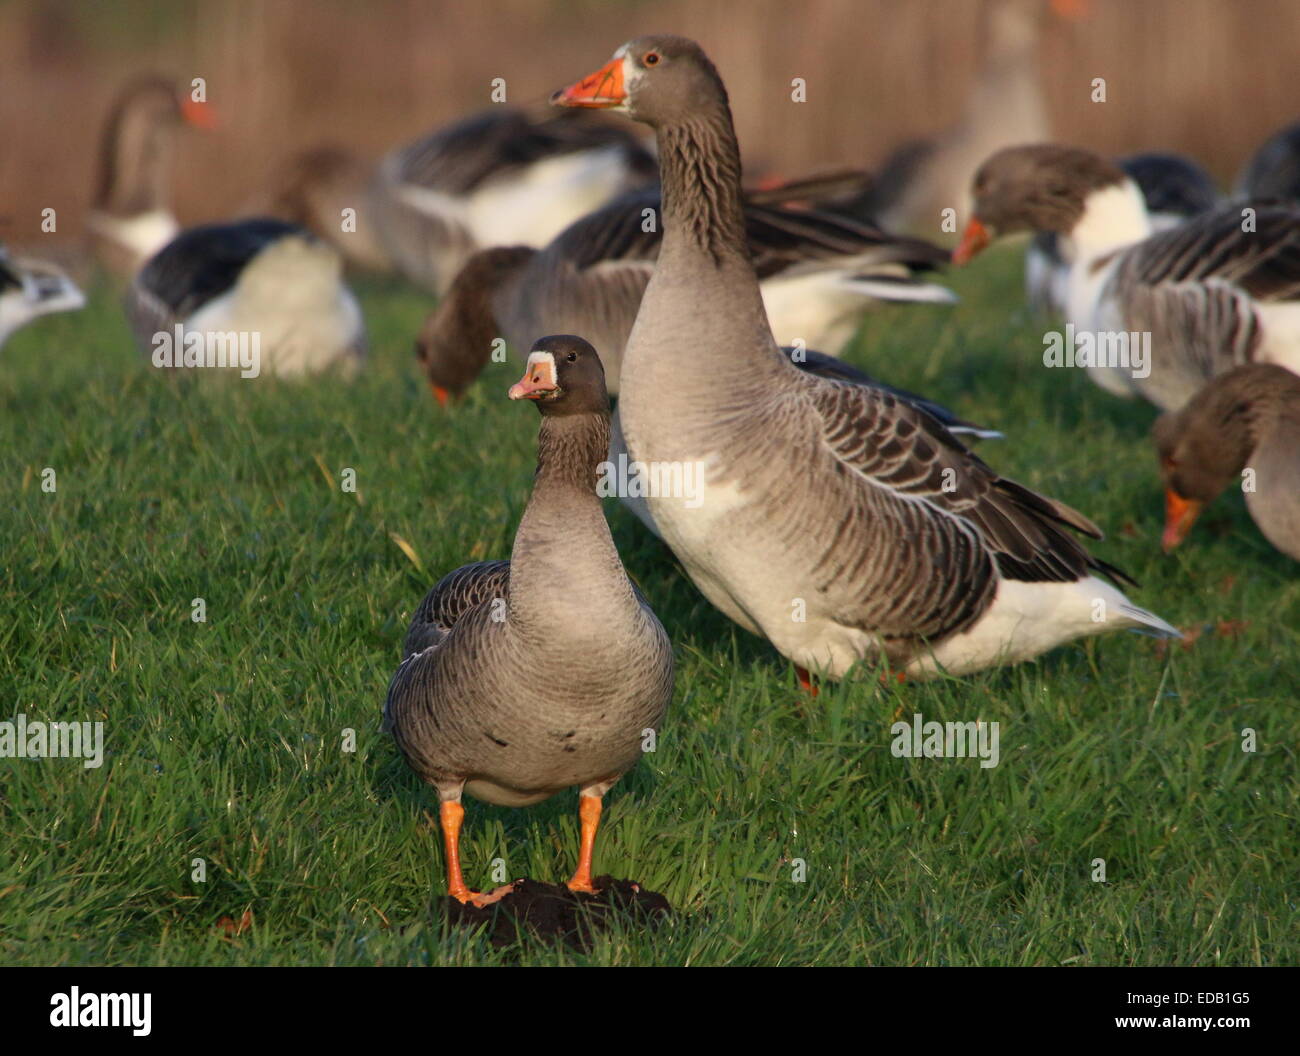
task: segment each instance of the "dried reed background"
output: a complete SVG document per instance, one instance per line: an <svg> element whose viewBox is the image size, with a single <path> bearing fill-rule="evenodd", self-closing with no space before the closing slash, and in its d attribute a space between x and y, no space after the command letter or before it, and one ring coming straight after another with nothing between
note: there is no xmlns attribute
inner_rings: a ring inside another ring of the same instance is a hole
<svg viewBox="0 0 1300 1056"><path fill-rule="evenodd" d="M787 175L824 165L874 165L900 140L940 129L955 119L982 55L982 0L502 0L12 0L0 8L0 238L21 244L38 238L40 209L58 208L61 240L78 237L92 182L100 126L111 98L125 78L146 70L204 79L225 126L214 135L182 137L175 196L182 222L212 219L244 209L291 151L326 140L347 144L370 156L449 119L487 104L491 78L505 76L511 103L540 102L551 89L594 68L624 39L646 31L675 31L700 39L729 83L743 147L753 170L775 169ZM1112 152L1165 148L1201 158L1224 183L1265 134L1299 116L1300 2L1290 0L1092 0L1090 16L1081 23L1050 22L1045 36L1040 71L1058 137ZM1090 102L1090 80L1106 77L1109 101ZM790 80L807 79L808 102L790 102Z"/></svg>

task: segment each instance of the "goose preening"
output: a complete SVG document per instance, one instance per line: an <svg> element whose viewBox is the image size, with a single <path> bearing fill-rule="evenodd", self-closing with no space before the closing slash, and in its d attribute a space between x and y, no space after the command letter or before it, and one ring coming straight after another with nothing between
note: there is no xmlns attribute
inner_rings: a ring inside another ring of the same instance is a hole
<svg viewBox="0 0 1300 1056"><path fill-rule="evenodd" d="M1168 230L1195 216L1211 211L1221 203L1221 197L1213 180L1205 169L1191 159L1178 154L1154 152L1119 158L1116 163L1137 185L1144 199L1152 232ZM1062 253L1056 232L1044 231L1036 233L1026 251L1025 262L1026 295L1030 305L1040 312L1064 314L1068 295L1070 267Z"/></svg>
<svg viewBox="0 0 1300 1056"><path fill-rule="evenodd" d="M552 96L557 105L616 108L656 129L664 201L662 246L625 351L620 394L621 425L629 454L638 462L702 466L701 502L661 493L646 496L649 512L661 534L707 599L744 628L764 636L799 668L839 678L860 660L881 657L910 674L959 673L1031 658L1074 638L1128 626L1173 636L1175 629L1134 605L1101 576L1117 571L1089 555L1067 530L1098 537L1100 531L1083 515L997 475L928 414L884 391L800 372L781 351L771 333L747 243L739 154L725 88L713 65L694 42L674 36L649 36L626 43L603 68Z"/></svg>
<svg viewBox="0 0 1300 1056"><path fill-rule="evenodd" d="M537 333L574 332L589 334L601 349L610 394L617 395L624 347L654 267L663 236L660 188L654 186L627 194L569 226L542 251L522 246L489 249L471 257L423 328L416 349L439 399L461 394L486 365L497 337L521 351ZM748 198L745 204L746 235L773 332L781 343L837 355L856 329L864 313L884 301L950 303L956 298L946 287L924 281L920 274L946 264L947 252L921 239L891 237L868 225L816 210L783 205L772 191L764 191L765 205Z"/></svg>
<svg viewBox="0 0 1300 1056"><path fill-rule="evenodd" d="M984 62L956 125L934 137L904 144L887 158L873 183L864 192L846 201L841 208L852 215L870 219L889 231L905 231L943 239L941 224L946 209L954 209L961 218L969 215L969 187L971 175L983 160L1000 147L1050 138L1050 125L1037 69L1042 24L1049 5L1043 0L998 0L988 7L985 28L987 47ZM1056 0L1049 7L1064 17L1076 17L1075 6Z"/></svg>
<svg viewBox="0 0 1300 1056"><path fill-rule="evenodd" d="M342 260L332 248L298 226L270 218L194 227L177 236L141 269L126 294L126 311L140 349L157 366L182 366L182 344L196 350L197 360L184 364L240 368L246 378L265 371L280 376L304 375L336 367L348 375L362 365L367 343L359 304L342 278Z"/></svg>
<svg viewBox="0 0 1300 1056"><path fill-rule="evenodd" d="M1234 203L1192 218L1170 230L1155 234L1138 185L1120 167L1084 149L1046 144L1009 148L994 155L981 167L974 180L975 211L953 260L963 264L996 237L1020 231L1056 232L1070 268L1065 316L1077 334L1087 335L1090 354L1078 360L1101 387L1125 397L1137 393L1163 409L1176 409L1198 392L1207 379L1245 362L1260 361L1300 370L1300 209L1278 204Z"/></svg>
<svg viewBox="0 0 1300 1056"><path fill-rule="evenodd" d="M509 391L510 398L534 400L542 416L535 483L508 560L469 564L445 576L425 597L413 619L404 647L405 657L389 687L383 720L412 769L438 792L450 895L482 905L493 898L472 892L463 880L459 854L462 792L500 806L527 806L575 785L580 789L581 845L577 869L567 886L592 894L592 855L604 793L639 760L648 731L657 729L674 687L672 648L663 627L623 569L595 489L609 443L610 415L600 360L591 345L581 338L561 334L536 341L522 377Z"/></svg>
<svg viewBox="0 0 1300 1056"><path fill-rule="evenodd" d="M654 158L634 135L623 129L571 115L535 120L520 109L498 106L455 123L389 154L379 165L374 194L375 218L384 252L409 280L441 294L474 250L507 244L543 247L570 223L654 176Z"/></svg>
<svg viewBox="0 0 1300 1056"><path fill-rule="evenodd" d="M210 105L178 92L175 82L151 75L127 84L113 103L101 139L98 179L87 223L96 255L107 269L124 278L133 275L141 265L178 234L181 228L169 208L175 133L185 125L208 130L216 125Z"/></svg>
<svg viewBox="0 0 1300 1056"><path fill-rule="evenodd" d="M1300 206L1300 121L1281 129L1267 140L1246 163L1235 184L1235 193L1243 199L1282 202Z"/></svg>
<svg viewBox="0 0 1300 1056"><path fill-rule="evenodd" d="M1263 535L1280 551L1300 561L1300 377L1274 364L1249 364L1216 376L1182 409L1161 415L1153 429L1166 493L1166 522L1162 543L1167 552L1184 540L1202 509L1230 486L1241 487L1249 512Z"/></svg>
<svg viewBox="0 0 1300 1056"><path fill-rule="evenodd" d="M4 247L0 245L0 348L13 332L40 316L85 307L85 298L81 290L58 268L45 262L24 258L11 258Z"/></svg>

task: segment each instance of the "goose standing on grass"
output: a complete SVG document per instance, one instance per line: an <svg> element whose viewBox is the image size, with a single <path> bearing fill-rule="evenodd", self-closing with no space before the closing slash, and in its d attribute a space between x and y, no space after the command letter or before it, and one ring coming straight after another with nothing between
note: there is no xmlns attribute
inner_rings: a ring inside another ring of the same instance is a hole
<svg viewBox="0 0 1300 1056"><path fill-rule="evenodd" d="M708 600L743 627L766 638L800 669L839 678L861 659L882 657L911 675L958 674L1033 657L1071 639L1125 626L1176 635L1167 623L1135 606L1099 575L1116 571L1088 554L1066 529L1100 535L1093 523L1067 507L999 477L927 413L884 392L799 372L780 350L771 334L746 240L739 153L725 89L714 67L694 42L674 36L649 36L624 44L605 67L552 96L558 105L619 108L657 132L664 201L662 247L625 352L619 413L628 451L635 460L704 467L700 502L659 494L646 499L661 534Z"/></svg>
<svg viewBox="0 0 1300 1056"><path fill-rule="evenodd" d="M1279 202L1300 205L1300 121L1280 129L1262 145L1242 169L1235 186L1235 193L1242 199Z"/></svg>
<svg viewBox="0 0 1300 1056"><path fill-rule="evenodd" d="M1208 379L1246 361L1270 362L1300 370L1300 208L1268 204L1232 204L1191 219L1171 230L1155 234L1138 185L1122 169L1086 149L1045 144L1008 148L992 156L974 177L974 215L953 258L963 264L998 236L1029 230L1056 232L1071 266L1065 318L1085 335L1150 334L1151 362L1137 368L1129 363L1094 362L1085 364L1095 383L1121 396L1141 395L1162 409L1176 409L1197 393Z"/></svg>
<svg viewBox="0 0 1300 1056"><path fill-rule="evenodd" d="M1167 552L1183 541L1203 507L1231 486L1241 487L1252 518L1270 543L1288 556L1300 561L1300 377L1275 365L1255 364L1238 367L1213 379L1180 411L1163 414L1153 428L1166 492L1166 522L1162 543Z"/></svg>
<svg viewBox="0 0 1300 1056"><path fill-rule="evenodd" d="M41 261L11 258L4 247L0 245L0 348L13 332L40 316L57 312L75 310L85 306L85 298L80 289L58 268Z"/></svg>
<svg viewBox="0 0 1300 1056"><path fill-rule="evenodd" d="M1192 217L1207 213L1219 206L1222 200L1211 176L1195 161L1177 154L1152 152L1120 158L1116 163L1137 184L1145 203L1152 232L1171 230ZM1025 255L1026 294L1031 307L1043 313L1064 314L1068 297L1070 268L1061 251L1060 236L1050 231L1036 233Z"/></svg>
<svg viewBox="0 0 1300 1056"><path fill-rule="evenodd" d="M480 896L463 880L459 854L462 792L501 806L527 806L575 785L580 789L581 844L577 870L567 884L571 890L593 893L592 855L604 793L639 760L648 731L656 730L672 696L672 646L657 617L624 572L596 493L597 476L609 444L610 416L600 360L591 345L579 337L560 335L539 339L530 354L523 378L509 390L509 398L534 400L542 416L534 488L516 535L510 560L473 563L448 574L425 597L406 636L405 657L389 688L383 719L409 765L438 792L450 895L482 906L509 889Z"/></svg>
<svg viewBox="0 0 1300 1056"><path fill-rule="evenodd" d="M231 348L231 339L257 340L258 372L290 377L336 368L351 375L363 364L366 345L364 325L359 305L342 278L342 260L332 248L298 226L268 218L194 227L179 235L143 267L127 292L126 312L141 351L158 366L176 366L159 358L176 343L170 339L178 325L186 332L213 335L207 342L215 350Z"/></svg>
<svg viewBox="0 0 1300 1056"><path fill-rule="evenodd" d="M488 362L495 338L503 337L511 348L522 350L536 333L575 332L590 334L602 350L609 392L616 396L624 348L662 241L661 194L656 186L624 196L571 225L542 251L517 246L485 250L471 257L423 328L417 347L436 393L459 395ZM947 288L921 280L919 274L946 264L948 253L921 239L895 238L855 221L814 210L745 202L747 236L773 332L781 343L837 356L866 313L882 301L952 303L956 298Z"/></svg>
<svg viewBox="0 0 1300 1056"><path fill-rule="evenodd" d="M521 110L500 106L458 122L389 154L380 164L375 187L376 220L383 249L401 273L415 283L441 295L471 253L480 248L519 244L541 248L572 222L620 194L655 177L653 157L637 139L625 130L567 115L537 121Z"/></svg>
<svg viewBox="0 0 1300 1056"><path fill-rule="evenodd" d="M141 265L178 234L181 228L169 208L175 133L185 125L208 130L216 125L209 105L178 93L174 82L153 75L129 83L121 92L112 106L101 140L98 180L87 223L96 255L107 270L125 279L133 275Z"/></svg>

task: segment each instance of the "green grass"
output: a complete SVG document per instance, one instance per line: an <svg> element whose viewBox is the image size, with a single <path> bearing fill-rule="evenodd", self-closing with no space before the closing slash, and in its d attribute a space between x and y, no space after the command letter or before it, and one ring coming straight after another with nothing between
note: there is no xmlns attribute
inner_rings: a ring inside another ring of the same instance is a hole
<svg viewBox="0 0 1300 1056"><path fill-rule="evenodd" d="M1174 557L1158 551L1162 504L1147 434L1152 410L1106 396L1080 374L1041 367L1043 325L1024 314L1015 256L1004 253L954 277L962 306L887 310L869 322L850 359L1007 433L981 452L1000 471L1083 509L1111 533L1095 550L1142 581L1133 598L1181 627L1208 628L1187 650L1126 633L1060 649L1036 663L941 683L828 685L812 704L797 691L789 665L705 604L667 552L612 502L608 513L625 562L644 588L677 646L678 686L657 750L609 796L596 867L664 892L679 910L673 925L649 936L619 927L584 957L532 942L497 952L473 934L447 931L429 904L444 888L440 850L423 817L434 802L377 727L409 613L438 575L468 560L506 555L529 489L537 415L503 398L517 368L499 364L454 413L436 412L408 351L426 300L393 284L361 284L375 351L359 383L198 380L178 386L140 366L113 298L100 291L86 312L47 320L15 337L0 356L3 569L0 573L0 718L104 720L109 757L98 771L67 760L0 760L0 962L11 964L906 964L1274 964L1299 962L1295 687L1300 683L1300 576L1256 532L1238 495L1220 500ZM577 853L575 794L522 811L468 803L464 854L471 884L488 883L491 859L505 858L509 874L563 880ZM999 721L1002 763L894 758L888 725L916 711L930 719ZM254 927L232 938L217 922L248 910ZM1241 751L1242 728L1258 731L1259 751ZM339 488L344 467L356 469L357 495ZM41 491L43 468L57 470L57 493ZM207 860L207 883L191 881L193 858ZM206 599L207 623L191 622L194 597ZM1092 859L1106 859L1107 883L1091 880ZM356 753L342 751L343 730L356 730ZM792 882L793 859L806 863L806 883Z"/></svg>

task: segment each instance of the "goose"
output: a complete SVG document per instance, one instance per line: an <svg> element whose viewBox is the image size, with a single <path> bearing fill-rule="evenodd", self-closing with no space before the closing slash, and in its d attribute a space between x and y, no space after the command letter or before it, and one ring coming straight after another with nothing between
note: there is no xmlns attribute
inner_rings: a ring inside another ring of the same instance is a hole
<svg viewBox="0 0 1300 1056"><path fill-rule="evenodd" d="M243 377L256 377L265 366L272 374L288 377L337 368L352 375L363 362L366 344L363 319L357 301L342 279L342 260L334 250L298 226L272 219L254 219L189 228L166 246L141 269L126 294L126 313L141 351L158 367L179 367L183 347L198 350L184 335L204 334L204 365L240 366Z"/></svg>
<svg viewBox="0 0 1300 1056"><path fill-rule="evenodd" d="M1212 178L1199 164L1187 157L1172 153L1150 152L1121 158L1115 163L1136 182L1144 200L1153 233L1168 230L1190 218L1213 210L1220 204L1221 198ZM1025 261L1026 293L1031 307L1042 313L1064 314L1068 291L1070 269L1061 252L1055 232L1036 232L1026 252Z"/></svg>
<svg viewBox="0 0 1300 1056"><path fill-rule="evenodd" d="M496 337L503 337L509 347L522 350L536 333L575 331L590 335L601 346L610 395L617 395L623 350L662 241L660 191L655 186L623 196L570 226L540 252L524 246L484 250L470 258L423 328L416 348L441 402L450 394L460 394L488 362ZM867 310L883 301L951 303L956 299L947 288L920 280L919 273L947 262L947 252L920 239L892 238L869 226L815 210L746 201L747 234L773 331L783 344L838 355Z"/></svg>
<svg viewBox="0 0 1300 1056"><path fill-rule="evenodd" d="M1260 360L1300 370L1300 209L1284 205L1232 203L1193 218L1171 230L1155 234L1138 185L1117 166L1091 152L1063 145L1043 144L1009 148L993 155L980 169L973 184L975 211L953 259L963 264L996 237L1024 230L1056 232L1071 267L1065 316L1076 334L1087 334L1081 359L1095 383L1120 396L1139 394L1163 410L1176 409L1192 397L1209 378L1243 362ZM1129 334L1140 340L1149 333L1149 363L1130 346Z"/></svg>
<svg viewBox="0 0 1300 1056"><path fill-rule="evenodd" d="M404 277L436 293L442 293L470 253L479 248L518 244L542 248L570 223L618 195L654 177L653 157L628 131L568 115L536 121L522 110L497 106L457 122L387 155L379 165L376 181L376 219L382 246Z"/></svg>
<svg viewBox="0 0 1300 1056"><path fill-rule="evenodd" d="M554 104L618 109L656 130L664 197L663 244L624 354L619 409L626 449L638 462L702 467L699 502L662 492L646 500L660 534L708 600L743 628L765 637L794 664L804 686L812 673L840 679L859 661L884 659L907 675L961 674L1034 657L1073 638L1126 627L1177 635L1170 625L1130 603L1103 575L1123 575L1090 555L1067 529L1099 538L1099 529L1082 514L997 475L929 414L889 393L799 371L779 349L768 325L759 284L746 244L739 155L724 83L697 43L677 36L647 36L624 44L604 67L552 96Z"/></svg>
<svg viewBox="0 0 1300 1056"><path fill-rule="evenodd" d="M168 206L175 132L185 126L210 130L216 123L210 104L179 94L173 82L159 76L148 76L129 82L115 99L102 134L98 178L87 223L95 253L108 271L128 279L140 266L180 232L180 226Z"/></svg>
<svg viewBox="0 0 1300 1056"><path fill-rule="evenodd" d="M1247 162L1238 177L1235 187L1237 196L1244 199L1281 202L1300 205L1300 121L1281 129L1266 141Z"/></svg>
<svg viewBox="0 0 1300 1056"><path fill-rule="evenodd" d="M1203 508L1231 485L1241 486L1251 517L1273 547L1300 561L1300 377L1273 364L1247 364L1216 376L1182 409L1161 415L1153 429L1166 495L1166 523L1162 541L1166 552L1182 543Z"/></svg>
<svg viewBox="0 0 1300 1056"><path fill-rule="evenodd" d="M874 183L860 194L844 202L842 208L851 215L871 219L886 230L909 232L942 239L944 210L954 209L960 217L969 215L969 180L980 162L1001 146L1047 139L1051 132L1037 69L1039 47L1045 3L1041 0L998 0L987 7L986 26L987 50L982 68L968 96L958 124L936 136L903 144L886 159ZM1051 6L1059 15L1075 17L1074 6L1057 0Z"/></svg>
<svg viewBox="0 0 1300 1056"><path fill-rule="evenodd" d="M40 316L57 312L80 309L86 304L84 294L61 270L50 264L40 261L12 258L4 247L0 245L0 348L13 332Z"/></svg>
<svg viewBox="0 0 1300 1056"><path fill-rule="evenodd" d="M534 487L515 538L510 559L469 564L446 575L429 591L412 620L401 663L389 686L383 720L411 768L438 792L450 896L482 905L508 894L511 884L485 895L469 890L462 875L459 852L463 792L491 804L527 807L574 785L580 789L581 844L577 869L567 884L571 891L593 893L592 856L604 795L639 760L645 738L658 727L671 698L674 678L671 644L658 618L624 571L595 488L609 443L610 415L600 359L588 341L570 334L540 338L531 349L522 379L508 390L511 400L534 400L542 416Z"/></svg>

